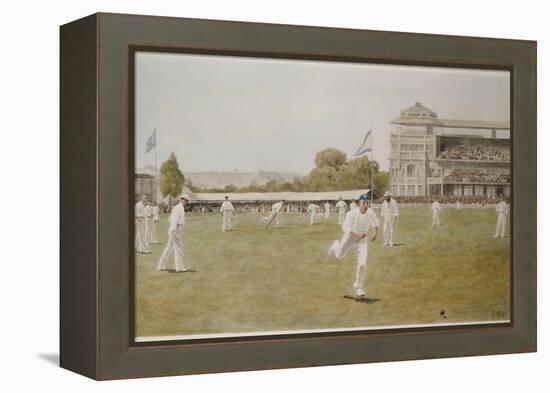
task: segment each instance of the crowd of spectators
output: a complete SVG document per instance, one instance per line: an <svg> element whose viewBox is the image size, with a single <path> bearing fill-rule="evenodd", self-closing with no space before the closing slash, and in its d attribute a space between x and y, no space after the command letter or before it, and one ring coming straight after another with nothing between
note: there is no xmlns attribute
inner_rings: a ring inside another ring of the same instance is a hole
<svg viewBox="0 0 550 393"><path fill-rule="evenodd" d="M452 146L440 152L438 158L442 159L465 160L475 160L498 161L510 161L510 152L508 148L504 148L498 149L494 147L479 145L461 145Z"/></svg>
<svg viewBox="0 0 550 393"><path fill-rule="evenodd" d="M392 197L400 204L419 204L419 205L432 203L435 197L441 204L453 204L459 202L465 205L481 205L494 204L498 202L498 197L480 196L476 195L462 196L452 196L448 195L442 196L398 196ZM251 203L241 203L233 201L233 205L235 209L236 213L255 213L266 214L271 211L272 203L263 202ZM203 214L219 213L221 203L210 203L192 202L186 206L186 211L194 213L205 213ZM324 212L324 204L326 201L317 202L304 201L306 202L287 202L283 210L284 213L307 213L307 207L310 203L314 203L320 207L322 212ZM374 201L375 206L383 203L383 199L379 198ZM335 212L335 201L331 201L331 211ZM352 201L346 201L348 204Z"/></svg>
<svg viewBox="0 0 550 393"><path fill-rule="evenodd" d="M441 204L454 204L457 202L467 205L475 205L494 204L498 202L498 197L493 197L476 195L462 196L457 196L445 195L441 196L399 196L394 198L398 203L403 204L427 204L433 202L434 198ZM374 201L376 203L382 203L382 199Z"/></svg>
<svg viewBox="0 0 550 393"><path fill-rule="evenodd" d="M454 170L450 175L445 178L446 181L453 182L463 182L482 183L480 182L489 183L510 183L510 175L508 174L497 173L495 170L487 169L489 170L468 169L466 170L462 169L460 170Z"/></svg>

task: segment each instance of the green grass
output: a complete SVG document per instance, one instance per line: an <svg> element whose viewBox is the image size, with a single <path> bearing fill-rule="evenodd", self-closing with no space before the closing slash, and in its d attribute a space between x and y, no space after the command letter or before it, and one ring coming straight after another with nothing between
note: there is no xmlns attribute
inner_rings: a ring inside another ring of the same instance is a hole
<svg viewBox="0 0 550 393"><path fill-rule="evenodd" d="M302 216L285 214L282 219L283 227L263 229L258 215L238 215L234 231L222 233L220 215L187 215L183 238L187 265L196 272L176 273L156 272L156 266L164 245L153 245L151 255L137 255L136 263L136 337L151 336L230 333L286 330L368 327L380 325L395 325L485 321L509 318L509 251L509 238L493 239L496 217L493 209L443 209L441 215L442 227L431 227L431 211L427 208L402 208L396 234L397 248L382 247L382 227L376 242L370 243L365 288L368 298L377 300L366 304L343 297L353 294L352 284L355 272L355 253L350 253L342 262L328 257L327 250L333 240L342 236L335 215L313 226ZM165 244L167 223L164 216L157 232L160 241ZM440 310L446 310L447 319L440 316Z"/></svg>

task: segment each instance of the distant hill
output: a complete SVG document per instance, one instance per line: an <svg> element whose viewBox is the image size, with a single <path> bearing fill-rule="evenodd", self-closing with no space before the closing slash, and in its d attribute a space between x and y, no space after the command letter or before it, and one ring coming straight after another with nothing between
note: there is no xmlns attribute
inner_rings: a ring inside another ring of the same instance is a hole
<svg viewBox="0 0 550 393"><path fill-rule="evenodd" d="M300 175L291 173L265 172L248 173L244 172L185 172L184 174L187 182L191 182L194 187L207 188L211 189L216 188L223 188L228 185L233 185L239 187L246 187L252 185L259 186L264 185L268 182L274 180L279 183L292 182L295 177L301 177Z"/></svg>

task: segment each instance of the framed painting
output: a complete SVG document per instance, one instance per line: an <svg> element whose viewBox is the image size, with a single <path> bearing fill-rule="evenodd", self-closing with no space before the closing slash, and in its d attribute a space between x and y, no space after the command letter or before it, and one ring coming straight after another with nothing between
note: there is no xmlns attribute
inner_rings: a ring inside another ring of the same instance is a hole
<svg viewBox="0 0 550 393"><path fill-rule="evenodd" d="M536 42L524 41L112 14L96 14L61 27L61 366L96 379L109 379L536 351L536 198Z"/></svg>

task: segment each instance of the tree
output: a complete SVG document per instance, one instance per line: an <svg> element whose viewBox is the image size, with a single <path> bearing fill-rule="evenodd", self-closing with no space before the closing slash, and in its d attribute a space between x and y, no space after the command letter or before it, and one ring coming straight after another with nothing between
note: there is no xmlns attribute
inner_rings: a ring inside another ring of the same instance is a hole
<svg viewBox="0 0 550 393"><path fill-rule="evenodd" d="M180 171L177 159L174 153L171 153L168 159L161 165L160 174L160 189L163 196L165 197L167 196L176 197L181 194L185 178L182 172Z"/></svg>
<svg viewBox="0 0 550 393"><path fill-rule="evenodd" d="M330 167L334 168L336 170L340 169L340 167L346 163L347 158L345 153L337 149L333 148L326 148L316 154L315 163L317 168Z"/></svg>
<svg viewBox="0 0 550 393"><path fill-rule="evenodd" d="M227 193L234 193L239 191L239 187L236 186L232 184L231 184L224 186L224 192Z"/></svg>

